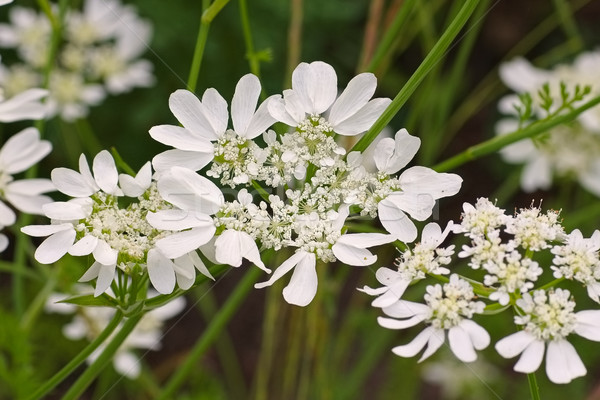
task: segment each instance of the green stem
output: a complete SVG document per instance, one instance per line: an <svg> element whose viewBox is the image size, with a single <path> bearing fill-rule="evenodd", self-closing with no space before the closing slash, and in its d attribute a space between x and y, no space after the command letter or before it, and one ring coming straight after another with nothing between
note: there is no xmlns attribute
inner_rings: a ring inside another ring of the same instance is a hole
<svg viewBox="0 0 600 400"><path fill-rule="evenodd" d="M114 317L95 340L89 344L63 368L41 386L31 395L30 399L41 399L60 383L78 367L82 363L104 342L120 323L123 317L121 312L117 311Z"/></svg>
<svg viewBox="0 0 600 400"><path fill-rule="evenodd" d="M555 126L569 122L575 119L578 115L600 103L600 95L592 99L580 107L568 113L547 120L543 120L532 124L520 130L504 135L497 136L493 138L469 148L455 156L433 167L433 169L439 172L448 171L468 162L488 154L493 153L512 143L528 138L547 131Z"/></svg>
<svg viewBox="0 0 600 400"><path fill-rule="evenodd" d="M527 374L530 391L532 400L541 400L540 394L539 392L539 388L535 374L536 373L531 373Z"/></svg>
<svg viewBox="0 0 600 400"><path fill-rule="evenodd" d="M560 278L554 279L554 280L534 290L546 290L557 285L559 283L565 280L564 276Z"/></svg>
<svg viewBox="0 0 600 400"><path fill-rule="evenodd" d="M447 49L466 23L478 4L480 0L466 0L456 17L448 27L430 52L415 72L409 79L392 102L373 125L350 151L364 151L368 146L399 111L427 75L446 53Z"/></svg>
<svg viewBox="0 0 600 400"><path fill-rule="evenodd" d="M102 352L98 358L90 365L71 387L61 400L72 400L80 398L83 393L86 389L103 369L105 368L119 348L136 326L144 314L142 313L128 319L123 325L121 329L114 337ZM116 311L119 316L121 312Z"/></svg>
<svg viewBox="0 0 600 400"><path fill-rule="evenodd" d="M385 33L380 43L377 47L374 55L367 66L366 71L375 72L380 66L382 62L391 50L398 37L399 32L404 26L414 7L418 0L406 0L402 5L389 28Z"/></svg>
<svg viewBox="0 0 600 400"><path fill-rule="evenodd" d="M240 15L242 26L243 34L245 42L246 48L246 56L248 60L251 73L255 75L260 78L260 63L257 55L254 49L247 7L247 0L239 0L240 10Z"/></svg>
<svg viewBox="0 0 600 400"><path fill-rule="evenodd" d="M122 158L115 147L111 147L111 153L115 161L116 166L121 169L125 173L134 177L136 176L136 173Z"/></svg>
<svg viewBox="0 0 600 400"><path fill-rule="evenodd" d="M286 78L284 83L284 87L288 87L291 86L292 73L300 61L302 34L303 6L303 0L291 0L291 4L290 19L287 40L287 55Z"/></svg>
<svg viewBox="0 0 600 400"><path fill-rule="evenodd" d="M203 14L200 21L200 26L195 47L192 63L189 74L187 84L187 89L192 92L194 92L196 88L201 65L210 26L210 21L205 20L205 16L210 6L210 0L203 0L202 5Z"/></svg>
<svg viewBox="0 0 600 400"><path fill-rule="evenodd" d="M575 51L580 50L582 45L582 41L581 36L577 27L577 24L570 6L567 1L563 0L553 0L554 6L558 15L560 22L565 33L569 39Z"/></svg>
<svg viewBox="0 0 600 400"><path fill-rule="evenodd" d="M260 269L252 267L238 284L235 290L230 295L227 301L215 316L205 331L196 343L186 359L179 367L175 373L166 384L162 392L158 397L158 400L162 400L174 398L176 391L195 367L198 360L217 338L243 302L256 280L262 272Z"/></svg>
<svg viewBox="0 0 600 400"><path fill-rule="evenodd" d="M230 0L215 0L213 4L211 4L209 8L203 13L202 20L208 23L212 22L212 21L224 7Z"/></svg>

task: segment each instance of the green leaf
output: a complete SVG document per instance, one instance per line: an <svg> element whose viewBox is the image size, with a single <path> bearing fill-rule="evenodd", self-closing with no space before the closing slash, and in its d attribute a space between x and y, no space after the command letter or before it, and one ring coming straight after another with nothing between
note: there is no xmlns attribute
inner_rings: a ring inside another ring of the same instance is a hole
<svg viewBox="0 0 600 400"><path fill-rule="evenodd" d="M65 303L77 305L82 306L89 306L110 307L114 307L119 306L115 299L105 294L95 297L91 294L87 295L81 295L73 296L63 300L62 300L57 303Z"/></svg>

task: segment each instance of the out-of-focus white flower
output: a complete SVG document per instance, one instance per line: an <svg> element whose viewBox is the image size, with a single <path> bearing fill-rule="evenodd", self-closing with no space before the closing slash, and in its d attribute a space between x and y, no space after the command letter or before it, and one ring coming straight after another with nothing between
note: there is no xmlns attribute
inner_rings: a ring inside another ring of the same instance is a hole
<svg viewBox="0 0 600 400"><path fill-rule="evenodd" d="M445 359L441 361L432 361L423 366L422 375L423 381L440 387L442 396L441 399L450 400L478 400L489 397L493 392L490 387L493 381L495 384L501 376L500 371L492 364L481 359L479 359L470 364L465 364L452 359Z"/></svg>
<svg viewBox="0 0 600 400"><path fill-rule="evenodd" d="M416 244L413 249L407 249L396 260L397 271L384 267L378 269L376 273L377 280L385 286L374 289L367 286L360 290L370 295L379 296L370 304L375 307L385 307L390 306L401 298L408 286L414 281L424 279L428 273L440 275L445 275L451 272L443 266L449 264L454 253L454 245L443 248L438 248L453 228L454 224L450 221L443 232L437 223L429 223L423 229L421 236L421 242Z"/></svg>
<svg viewBox="0 0 600 400"><path fill-rule="evenodd" d="M421 351L423 347L427 346L419 362L423 361L437 351L445 341L445 330L448 330L448 337L450 348L457 358L464 362L474 362L477 358L476 350L482 350L490 344L490 338L485 329L470 319L474 314L483 312L485 304L480 301L474 301L476 297L470 284L454 274L450 278L450 282L443 285L428 286L424 304L416 303L404 300L400 300L390 306L383 308L384 313L392 318L379 317L378 321L381 326L390 329L405 329L413 326L423 321L429 325L407 345L399 346L392 349L394 353L402 357L412 357Z"/></svg>
<svg viewBox="0 0 600 400"><path fill-rule="evenodd" d="M141 371L141 358L136 355L134 349L153 350L160 350L163 335L162 330L166 321L180 313L185 308L185 301L183 297L177 297L164 305L147 312L118 349L113 359L113 366L117 372L131 379L137 378ZM77 313L71 322L63 327L63 333L69 340L78 340L85 339L92 342L110 322L115 313L115 309L106 307L80 307L66 303L56 303L64 299L67 295L55 293L48 298L46 305L46 311L51 313L70 314ZM91 364L102 352L106 345L102 344L88 357L87 362ZM150 291L149 298L155 297L158 293ZM79 295L85 294L85 289L79 288ZM114 332L120 331L118 326ZM111 342L109 337L105 343Z"/></svg>
<svg viewBox="0 0 600 400"><path fill-rule="evenodd" d="M63 71L55 70L50 77L49 90L50 93L47 101L48 111L48 117L52 117L58 115L63 119L67 121L72 121L86 116L89 110L89 106L98 105L105 97L105 92L101 85L97 84L87 84L79 73L74 73Z"/></svg>
<svg viewBox="0 0 600 400"><path fill-rule="evenodd" d="M596 106L581 114L576 122L555 127L541 137L519 141L502 149L501 154L508 163L525 164L521 177L521 187L526 191L530 192L540 189L550 189L554 176L575 179L586 189L600 197L600 107ZM550 94L555 98L550 112L562 104L560 85L562 81L571 91L577 84L581 87L591 85L591 96L600 94L600 86L596 84L600 79L600 50L580 54L572 64L561 64L550 70L542 70L534 67L526 60L519 58L502 65L500 69L500 76L504 83L517 93L531 93L533 100L533 111L543 118L537 93L547 82L550 87ZM516 95L508 95L499 102L500 111L513 116L515 112L513 105L518 103ZM518 128L518 122L515 118L499 121L496 128L497 134L505 134L514 131Z"/></svg>
<svg viewBox="0 0 600 400"><path fill-rule="evenodd" d="M0 224L2 228L12 225L16 222L16 214L5 202L11 205L21 212L33 214L43 214L42 205L52 202L51 198L42 194L56 190L54 186L50 180L41 178L33 179L14 180L13 175L27 170L47 155L52 149L51 143L40 139L39 132L34 128L27 128L8 139L0 150ZM4 250L8 244L6 236L2 235L0 241L0 251Z"/></svg>
<svg viewBox="0 0 600 400"><path fill-rule="evenodd" d="M11 122L30 119L36 120L44 118L48 111L48 106L40 101L48 95L48 91L41 89L33 88L25 91L5 100L0 89L0 122Z"/></svg>
<svg viewBox="0 0 600 400"><path fill-rule="evenodd" d="M0 6L3 6L9 4L13 2L13 0L0 0Z"/></svg>
<svg viewBox="0 0 600 400"><path fill-rule="evenodd" d="M0 24L0 47L15 48L23 60L37 68L41 68L46 64L51 33L51 26L46 16L31 9L15 6L10 8L9 13L10 24Z"/></svg>
<svg viewBox="0 0 600 400"><path fill-rule="evenodd" d="M580 185L595 195L600 196L600 134L589 131L577 122L569 125L561 125L554 128L538 140L526 139L507 146L500 151L505 161L515 164L525 164L521 176L521 187L529 193L539 189L549 189L552 185L554 176L574 179L578 181ZM510 132L516 129L516 122L508 121L497 126L497 130L500 134Z"/></svg>
<svg viewBox="0 0 600 400"><path fill-rule="evenodd" d="M542 290L535 290L532 295L528 293L524 294L522 299L517 300L517 306L522 310L523 315L515 316L515 323L523 326L523 330L505 337L496 343L495 348L504 358L512 358L521 354L519 361L513 366L515 371L525 373L534 373L542 363L547 343L546 360L546 372L551 382L561 384L568 383L575 378L585 375L587 371L574 348L566 339L569 334L574 333L593 341L600 341L600 310L590 310L574 313L575 302L569 299L571 293L567 290L558 289L548 293Z"/></svg>

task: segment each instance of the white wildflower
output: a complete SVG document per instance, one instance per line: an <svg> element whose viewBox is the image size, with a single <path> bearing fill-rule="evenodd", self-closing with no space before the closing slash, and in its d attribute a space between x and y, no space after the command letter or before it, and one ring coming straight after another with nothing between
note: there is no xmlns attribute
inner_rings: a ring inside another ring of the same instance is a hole
<svg viewBox="0 0 600 400"><path fill-rule="evenodd" d="M574 333L594 341L600 341L600 311L593 310L574 312L575 302L569 299L570 295L568 290L557 289L553 292L546 292L542 290L536 290L531 294L527 293L516 303L524 314L515 317L515 323L523 326L523 330L505 337L496 343L495 348L504 358L512 358L520 354L522 355L514 367L515 372L532 373L538 369L542 362L547 343L546 362L546 372L550 380L554 383L568 383L575 378L585 375L587 371L574 348L566 339L570 334Z"/></svg>

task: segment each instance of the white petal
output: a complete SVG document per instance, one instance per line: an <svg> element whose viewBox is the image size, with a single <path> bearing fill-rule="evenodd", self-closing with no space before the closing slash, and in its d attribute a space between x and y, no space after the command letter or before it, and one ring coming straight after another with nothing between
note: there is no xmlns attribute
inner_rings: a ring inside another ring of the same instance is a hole
<svg viewBox="0 0 600 400"><path fill-rule="evenodd" d="M579 335L589 340L600 342L600 310L584 310L576 313L577 323L575 326L575 332Z"/></svg>
<svg viewBox="0 0 600 400"><path fill-rule="evenodd" d="M419 138L411 135L405 129L401 129L396 133L395 140L390 138L384 138L379 141L374 152L374 160L378 170L390 174L394 174L404 167L410 162L417 152L420 146L421 142Z"/></svg>
<svg viewBox="0 0 600 400"><path fill-rule="evenodd" d="M575 349L570 343L564 340L555 340L549 342L546 358L546 372L551 382L559 384L569 383L572 379L583 376L587 373L586 369L577 353Z"/></svg>
<svg viewBox="0 0 600 400"><path fill-rule="evenodd" d="M3 252L8 247L9 243L8 239L5 234L0 234L0 252Z"/></svg>
<svg viewBox="0 0 600 400"><path fill-rule="evenodd" d="M149 130L150 136L155 140L166 145L168 145L180 150L207 153L212 153L214 149L213 145L209 140L194 133L182 127L170 125L159 125L153 127Z"/></svg>
<svg viewBox="0 0 600 400"><path fill-rule="evenodd" d="M229 117L228 106L224 98L213 88L209 88L204 93L202 99L202 104L204 107L204 113L213 128L213 131L219 134L226 131Z"/></svg>
<svg viewBox="0 0 600 400"><path fill-rule="evenodd" d="M6 173L13 174L24 171L39 161L49 153L52 147L50 143L46 141L41 141L39 131L34 128L26 128L8 139L4 144L0 150L0 164Z"/></svg>
<svg viewBox="0 0 600 400"><path fill-rule="evenodd" d="M71 225L71 229L62 230L53 234L43 241L37 249L35 253L35 259L42 264L50 264L55 262L68 252L66 251L72 246L76 236L76 232Z"/></svg>
<svg viewBox="0 0 600 400"><path fill-rule="evenodd" d="M107 291L113 281L115 276L116 264L104 265L100 264L98 275L96 283L96 287L94 292L94 296L97 297Z"/></svg>
<svg viewBox="0 0 600 400"><path fill-rule="evenodd" d="M215 230L214 224L209 227L193 228L189 230L173 234L161 239L156 242L156 247L167 257L172 259L177 258L197 249L202 245L206 243L214 236Z"/></svg>
<svg viewBox="0 0 600 400"><path fill-rule="evenodd" d="M402 300L397 301L390 305L382 308L382 311L387 315L396 318L409 318L413 316L418 315L422 316L422 320L426 319L429 313L430 309L427 305L410 301Z"/></svg>
<svg viewBox="0 0 600 400"><path fill-rule="evenodd" d="M386 199L393 203L401 210L408 213L413 218L417 220L422 221L431 216L433 208L435 205L434 197L426 193L402 192L392 192Z"/></svg>
<svg viewBox="0 0 600 400"><path fill-rule="evenodd" d="M383 327L389 329L394 329L396 330L405 329L416 325L423 321L425 317L422 315L415 315L409 318L401 320L389 318L382 317L378 317L377 322Z"/></svg>
<svg viewBox="0 0 600 400"><path fill-rule="evenodd" d="M500 340L496 343L495 348L502 357L507 358L512 358L524 351L526 347L530 345L536 338L532 335L525 331L519 331L504 338Z"/></svg>
<svg viewBox="0 0 600 400"><path fill-rule="evenodd" d="M0 226L9 226L13 225L16 221L16 215L13 210L4 203L5 202L0 201Z"/></svg>
<svg viewBox="0 0 600 400"><path fill-rule="evenodd" d="M49 218L59 220L67 221L74 220L78 220L86 218L89 214L81 205L71 202L54 202L52 203L45 204L42 208L45 214Z"/></svg>
<svg viewBox="0 0 600 400"><path fill-rule="evenodd" d="M518 361L515 365L514 368L515 371L523 373L533 373L538 369L542 362L544 354L545 347L545 343L540 340L535 340L526 347Z"/></svg>
<svg viewBox="0 0 600 400"><path fill-rule="evenodd" d="M216 140L224 132L216 132L205 114L204 107L196 96L192 93L186 90L177 90L169 97L169 107L179 122L187 129L195 134L210 140Z"/></svg>
<svg viewBox="0 0 600 400"><path fill-rule="evenodd" d="M337 259L346 264L354 266L365 266L370 265L376 262L377 256L373 255L369 250L356 247L342 243L337 243L332 246L333 253Z"/></svg>
<svg viewBox="0 0 600 400"><path fill-rule="evenodd" d="M405 345L393 347L392 351L397 355L403 357L413 357L422 350L429 340L431 335L435 334L435 329L432 327L428 327L421 332L409 343Z"/></svg>
<svg viewBox="0 0 600 400"><path fill-rule="evenodd" d="M470 338L468 333L459 325L451 328L448 333L448 337L451 350L456 356L460 360L464 362L472 362L476 360L477 356Z"/></svg>
<svg viewBox="0 0 600 400"><path fill-rule="evenodd" d="M284 101L280 96L274 96L267 104L267 106L269 113L274 119L290 126L295 126L301 121L296 121L288 112L286 109L286 105Z"/></svg>
<svg viewBox="0 0 600 400"><path fill-rule="evenodd" d="M226 264L236 267L240 267L243 257L255 264L262 269L271 272L264 265L260 258L260 254L257 245L250 235L244 232L228 229L218 236L215 242L216 254L216 258L219 263Z"/></svg>
<svg viewBox="0 0 600 400"><path fill-rule="evenodd" d="M20 93L7 100L0 102L0 122L11 122L28 119L40 119L44 118L48 110L47 105L39 101L41 98L46 96L48 92L42 89L33 88Z"/></svg>
<svg viewBox="0 0 600 400"><path fill-rule="evenodd" d="M390 200L389 197L379 202L378 207L378 216L381 223L388 232L394 235L400 240L404 242L411 242L415 240L417 236L417 230L415 225L408 217L395 203Z"/></svg>
<svg viewBox="0 0 600 400"><path fill-rule="evenodd" d="M333 126L334 131L340 135L349 136L353 136L366 131L371 128L374 123L381 115L391 102L391 100L386 98L378 98L370 101L356 113L339 124Z"/></svg>
<svg viewBox="0 0 600 400"><path fill-rule="evenodd" d="M276 94L266 99L258 108L254 114L246 130L244 137L248 139L253 139L265 132L267 128L275 123L276 119L271 116L268 109L268 105L270 101L276 97Z"/></svg>
<svg viewBox="0 0 600 400"><path fill-rule="evenodd" d="M36 195L49 192L57 190L51 180L42 178L35 178L33 179L26 179L15 181L10 182L7 186L7 190L13 194L30 195Z"/></svg>
<svg viewBox="0 0 600 400"><path fill-rule="evenodd" d="M403 172L399 178L402 190L421 195L430 195L435 199L451 196L457 193L460 189L462 182L462 178L456 174L442 173L438 173L429 168L418 166L410 168Z"/></svg>
<svg viewBox="0 0 600 400"><path fill-rule="evenodd" d="M401 298L404 293L406 289L410 284L410 280L405 280L399 279L389 286L389 290L381 296L373 300L371 304L373 307L377 307L382 308L391 306L395 303ZM397 317L399 316L393 315L391 315ZM387 315L387 311L383 310L385 311Z"/></svg>
<svg viewBox="0 0 600 400"><path fill-rule="evenodd" d="M157 171L167 171L176 166L187 168L193 171L200 170L213 160L214 156L212 151L209 153L205 153L193 151L187 151L176 149L168 150L157 155L152 160L152 166Z"/></svg>
<svg viewBox="0 0 600 400"><path fill-rule="evenodd" d="M338 124L353 115L366 104L373 95L375 91L377 83L376 77L371 73L363 73L356 76L352 79L339 97L334 103L328 116L329 122L333 125Z"/></svg>
<svg viewBox="0 0 600 400"><path fill-rule="evenodd" d="M193 210L203 214L213 214L218 211L223 203L223 195L220 190L213 182L189 169L177 167L173 167L168 175L162 176L158 182L158 188L159 192L164 199L182 209L187 210Z"/></svg>
<svg viewBox="0 0 600 400"><path fill-rule="evenodd" d="M257 77L252 74L247 74L242 77L237 84L235 90L231 105L231 116L234 130L240 137L246 137L245 134L251 119L254 114L261 90L261 86Z"/></svg>
<svg viewBox="0 0 600 400"><path fill-rule="evenodd" d="M64 168L54 168L51 173L51 178L53 183L59 191L72 197L87 197L96 192L97 188L91 186L87 180L79 173L70 169Z"/></svg>
<svg viewBox="0 0 600 400"><path fill-rule="evenodd" d="M168 294L172 292L175 286L176 279L173 267L173 263L159 251L155 249L149 249L147 257L147 267L150 280L155 289L162 294Z"/></svg>
<svg viewBox="0 0 600 400"><path fill-rule="evenodd" d="M316 256L312 253L304 253L304 255L299 261L294 271L289 284L283 289L283 297L288 303L300 306L306 306L311 302L315 295L317 290L318 280L316 272Z"/></svg>
<svg viewBox="0 0 600 400"><path fill-rule="evenodd" d="M418 361L419 363L423 361L429 357L433 354L444 344L445 338L445 334L444 330L440 329L435 329L428 339L427 346L422 356Z"/></svg>
<svg viewBox="0 0 600 400"><path fill-rule="evenodd" d="M93 251L93 255L95 260L100 263L104 265L109 265L116 264L117 260L118 252L110 247L104 240L99 239Z"/></svg>
<svg viewBox="0 0 600 400"><path fill-rule="evenodd" d="M367 248L381 245L393 242L395 239L393 235L376 233L357 233L353 234L345 234L340 237L337 241L337 243L341 243L352 246L358 248Z"/></svg>
<svg viewBox="0 0 600 400"><path fill-rule="evenodd" d="M94 236L90 235L86 235L78 241L69 249L68 254L75 256L82 256L91 254L96 247L98 242L98 238Z"/></svg>
<svg viewBox="0 0 600 400"><path fill-rule="evenodd" d="M87 282L92 280L98 277L100 270L102 266L99 262L94 262L90 267L81 277L78 281L79 282Z"/></svg>
<svg viewBox="0 0 600 400"><path fill-rule="evenodd" d="M310 64L302 63L295 69L292 75L292 87L299 95L304 105L305 111L314 114L320 114L327 110L334 101L337 95L337 77L333 68L329 64L317 61Z"/></svg>
<svg viewBox="0 0 600 400"><path fill-rule="evenodd" d="M372 288L366 285L362 287L364 288L357 288L357 290L367 294L371 296L378 296L383 294L387 292L389 288L385 286L377 288Z"/></svg>
<svg viewBox="0 0 600 400"><path fill-rule="evenodd" d="M101 189L106 193L112 194L116 194L118 179L118 172L112 155L108 151L104 150L97 154L93 161L93 171L96 182Z"/></svg>
<svg viewBox="0 0 600 400"><path fill-rule="evenodd" d="M129 175L125 174L119 174L119 185L123 191L126 196L132 197L136 197L140 196L150 187L152 180L152 174L151 163L147 162L138 172L135 178Z"/></svg>
<svg viewBox="0 0 600 400"><path fill-rule="evenodd" d="M532 161L526 164L522 172L521 179L520 179L523 190L527 192L532 192L539 189L548 190L552 185L552 175L553 167L551 161L546 156L538 156Z"/></svg>
<svg viewBox="0 0 600 400"><path fill-rule="evenodd" d="M193 251L195 252L190 252L188 255L193 263L193 264L200 273L214 281L215 279L205 265L202 260L197 253L198 252Z"/></svg>
<svg viewBox="0 0 600 400"><path fill-rule="evenodd" d="M173 268L176 275L177 284L181 289L186 290L192 286L195 281L195 269L193 264L187 254L174 260L173 261Z"/></svg>
<svg viewBox="0 0 600 400"><path fill-rule="evenodd" d="M268 281L263 282L255 284L254 287L258 289L270 286L297 265L301 259L305 257L307 253L303 251L298 251L293 255L281 264L273 273Z"/></svg>
<svg viewBox="0 0 600 400"><path fill-rule="evenodd" d="M162 210L155 213L148 211L146 219L154 228L162 230L181 230L198 227L203 227L208 229L215 224L210 216L193 211L189 211L172 209L173 210Z"/></svg>
<svg viewBox="0 0 600 400"><path fill-rule="evenodd" d="M45 237L64 230L72 230L74 225L67 223L62 224L44 225L31 225L21 228L21 232L22 232L30 236L37 237Z"/></svg>
<svg viewBox="0 0 600 400"><path fill-rule="evenodd" d="M490 337L487 331L482 327L473 321L472 320L464 319L459 325L468 333L474 348L478 350L482 350L486 348L490 343Z"/></svg>

